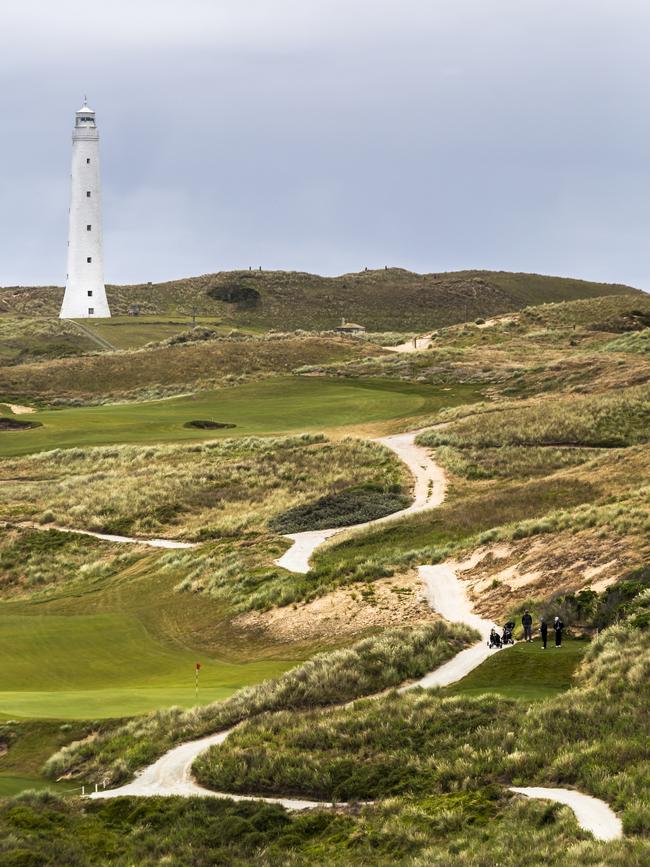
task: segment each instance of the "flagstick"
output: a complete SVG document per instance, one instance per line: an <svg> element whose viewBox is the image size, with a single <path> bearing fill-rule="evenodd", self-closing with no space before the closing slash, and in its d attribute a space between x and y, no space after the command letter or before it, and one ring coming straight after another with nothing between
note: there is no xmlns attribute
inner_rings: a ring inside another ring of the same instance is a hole
<svg viewBox="0 0 650 867"><path fill-rule="evenodd" d="M196 667L195 668L195 698L198 702L198 698L199 676L199 670L198 666Z"/></svg>

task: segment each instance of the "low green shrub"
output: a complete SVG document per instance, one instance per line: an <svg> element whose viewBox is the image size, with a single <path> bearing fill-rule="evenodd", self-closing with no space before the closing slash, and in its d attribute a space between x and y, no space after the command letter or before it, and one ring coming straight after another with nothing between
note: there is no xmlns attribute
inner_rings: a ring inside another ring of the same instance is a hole
<svg viewBox="0 0 650 867"><path fill-rule="evenodd" d="M365 486L352 488L324 496L313 502L294 507L276 516L269 521L270 529L282 533L291 533L355 525L380 518L406 508L411 500L398 488L387 491L375 486Z"/></svg>

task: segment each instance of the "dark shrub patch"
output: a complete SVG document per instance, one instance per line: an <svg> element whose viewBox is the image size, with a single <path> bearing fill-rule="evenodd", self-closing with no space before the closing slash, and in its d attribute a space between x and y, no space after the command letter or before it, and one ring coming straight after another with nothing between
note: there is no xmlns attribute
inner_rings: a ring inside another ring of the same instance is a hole
<svg viewBox="0 0 650 867"><path fill-rule="evenodd" d="M540 613L550 619L556 611L560 611L565 623L593 629L603 629L623 619L631 617L630 624L638 628L645 628L648 618L640 598L650 586L650 566L642 566L627 573L620 579L600 593L588 588L579 591L556 595L550 601L539 606Z"/></svg>
<svg viewBox="0 0 650 867"><path fill-rule="evenodd" d="M244 283L234 282L219 286L212 287L207 290L207 295L215 300L238 305L241 307L253 307L257 305L260 299L260 294L254 287Z"/></svg>
<svg viewBox="0 0 650 867"><path fill-rule="evenodd" d="M42 423L34 421L27 421L10 417L0 417L0 431L13 431L33 429L42 426Z"/></svg>
<svg viewBox="0 0 650 867"><path fill-rule="evenodd" d="M370 487L353 488L323 497L313 502L292 508L272 519L269 523L270 528L278 532L287 533L330 528L342 526L351 526L388 515L407 507L411 500L400 491L385 491Z"/></svg>
<svg viewBox="0 0 650 867"><path fill-rule="evenodd" d="M223 423L210 420L194 420L186 422L183 426L186 428L191 428L211 430L216 429L228 429L237 427L232 423Z"/></svg>

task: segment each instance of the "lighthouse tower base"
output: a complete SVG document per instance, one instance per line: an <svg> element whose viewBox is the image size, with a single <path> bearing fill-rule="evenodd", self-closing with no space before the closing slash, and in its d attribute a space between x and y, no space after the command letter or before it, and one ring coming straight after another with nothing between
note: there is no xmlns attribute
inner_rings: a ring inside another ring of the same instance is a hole
<svg viewBox="0 0 650 867"><path fill-rule="evenodd" d="M96 287L91 291L93 295L89 296L89 290L67 286L59 315L59 319L104 318L109 318L111 314L104 287Z"/></svg>

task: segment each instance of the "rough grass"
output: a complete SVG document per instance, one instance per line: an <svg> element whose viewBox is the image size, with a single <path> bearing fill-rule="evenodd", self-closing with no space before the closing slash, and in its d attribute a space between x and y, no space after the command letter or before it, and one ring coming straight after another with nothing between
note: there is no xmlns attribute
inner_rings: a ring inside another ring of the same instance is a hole
<svg viewBox="0 0 650 867"><path fill-rule="evenodd" d="M261 716L237 729L220 747L215 747L196 761L197 772L203 783L222 791L291 793L327 799L366 799L406 793L440 793L481 789L494 783L572 785L607 801L622 813L626 834L650 836L650 813L647 802L650 753L646 723L650 713L650 695L646 687L650 668L650 632L631 628L626 624L606 630L587 654L576 685L562 696L535 704L524 714L510 701L495 696L442 698L433 693L393 694L378 701L365 702L348 709L297 715L284 712Z"/></svg>
<svg viewBox="0 0 650 867"><path fill-rule="evenodd" d="M643 330L644 331L629 333L624 335L606 344L603 348L604 351L611 352L630 352L642 354L650 353L650 327Z"/></svg>
<svg viewBox="0 0 650 867"><path fill-rule="evenodd" d="M107 286L107 295L113 315L126 314L131 304L139 303L143 314L188 314L193 310L202 315L218 316L221 320L242 325L256 325L268 328L321 330L339 325L342 317L359 322L374 331L419 331L515 310L533 304L599 296L627 294L643 298L639 291L626 286L531 274L485 271L467 271L420 275L397 267L328 277L298 272L268 271L219 272L160 284L131 286ZM49 287L0 289L0 311L35 311L57 315L63 291ZM242 294L257 295L257 303L229 303L214 297L225 294L232 298Z"/></svg>
<svg viewBox="0 0 650 867"><path fill-rule="evenodd" d="M428 446L446 445L457 447L497 448L503 446L545 446L623 447L646 441L650 438L650 387L642 386L608 395L564 398L541 402L459 421L451 427L420 434L419 442Z"/></svg>
<svg viewBox="0 0 650 867"><path fill-rule="evenodd" d="M314 479L318 479L318 489L333 497L355 485L398 491L411 482L403 466L391 451L373 442L350 439L328 443L323 436L303 436L279 438L223 440L197 445L128 446L59 450L2 462L0 476L8 480L0 486L0 516L33 520L80 529L149 537L159 535L203 540L236 535L262 529L274 517L313 499ZM396 493L392 498L403 502Z"/></svg>
<svg viewBox="0 0 650 867"><path fill-rule="evenodd" d="M147 396L152 388L204 389L262 378L272 374L285 374L302 365L349 359L369 351L363 343L343 338L287 335L272 336L257 338L240 336L197 343L176 344L132 351L110 352L0 368L0 396L49 402L75 398L86 401Z"/></svg>
<svg viewBox="0 0 650 867"><path fill-rule="evenodd" d="M0 536L0 596L9 597L24 595L34 595L76 581L81 592L88 591L98 579L103 579L124 569L138 557L132 553L106 542L50 529L45 531L6 527Z"/></svg>
<svg viewBox="0 0 650 867"><path fill-rule="evenodd" d="M0 366L20 364L37 361L84 354L95 351L97 347L91 340L76 329L72 323L56 318L9 317L0 315Z"/></svg>
<svg viewBox="0 0 650 867"><path fill-rule="evenodd" d="M458 776L464 770L462 780L471 775L473 789L492 783L490 770L500 756L512 749L512 734L518 711L514 703L492 696L477 698L441 698L423 691L364 702L348 709L296 715L286 711L265 715L243 725L219 747L210 749L196 760L194 768L198 780L207 787L222 791L269 794L278 792L329 801L374 799L402 794L416 795L439 794L459 789Z"/></svg>
<svg viewBox="0 0 650 867"><path fill-rule="evenodd" d="M454 448L450 446L440 446L436 453L437 461L452 473L470 480L487 479L530 479L549 475L564 469L581 465L602 455L601 450L576 447L515 446L510 445L488 448L472 447Z"/></svg>
<svg viewBox="0 0 650 867"><path fill-rule="evenodd" d="M456 793L412 799L396 798L376 806L345 812L321 810L292 814L270 804L212 799L159 798L92 802L64 799L48 794L29 793L0 805L0 857L6 865L39 865L93 867L98 864L137 865L151 867L163 864L203 867L210 865L277 867L359 867L407 864L417 867L490 867L519 865L522 841L535 858L551 867L646 867L649 851L646 841L632 838L600 844L578 829L573 812L559 805L506 796L491 788L475 793Z"/></svg>
<svg viewBox="0 0 650 867"><path fill-rule="evenodd" d="M554 329L576 326L602 332L625 332L641 330L650 321L650 296L646 293L620 295L603 293L603 297L586 299L564 300L558 303L546 304L524 309L519 315L520 319L529 324Z"/></svg>
<svg viewBox="0 0 650 867"><path fill-rule="evenodd" d="M461 625L438 622L430 625L386 630L383 634L364 639L348 649L321 654L276 679L242 690L226 701L185 711L175 708L149 715L92 740L70 745L51 757L46 766L46 773L53 778L63 775L84 779L101 779L112 785L125 780L138 768L148 764L176 743L230 727L245 718L279 708L309 708L342 702L396 685L405 680L423 675L454 655L477 638L473 630Z"/></svg>

